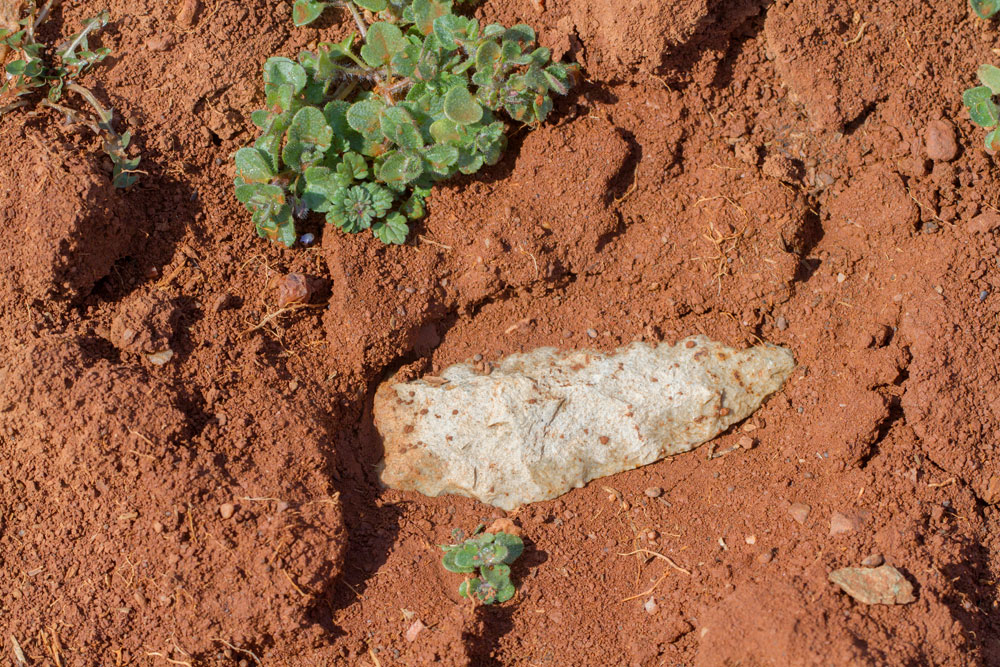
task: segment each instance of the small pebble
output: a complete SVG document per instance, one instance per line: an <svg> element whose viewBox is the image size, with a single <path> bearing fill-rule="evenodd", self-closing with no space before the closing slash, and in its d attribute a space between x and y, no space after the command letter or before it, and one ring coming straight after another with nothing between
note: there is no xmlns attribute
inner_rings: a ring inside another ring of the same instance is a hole
<svg viewBox="0 0 1000 667"><path fill-rule="evenodd" d="M880 553L875 553L870 555L861 561L861 565L864 567L878 567L884 564L884 557Z"/></svg>
<svg viewBox="0 0 1000 667"><path fill-rule="evenodd" d="M289 305L297 303L305 303L309 301L311 293L306 277L302 274L296 273L292 273L282 277L278 286L278 298L277 303L279 308L283 308Z"/></svg>
<svg viewBox="0 0 1000 667"><path fill-rule="evenodd" d="M482 361L483 359L483 355L481 354L477 354L473 356L473 361L478 362Z"/></svg>
<svg viewBox="0 0 1000 667"><path fill-rule="evenodd" d="M989 294L988 290L983 290L979 292L979 298L980 302L981 302L985 301Z"/></svg>
<svg viewBox="0 0 1000 667"><path fill-rule="evenodd" d="M224 519L230 519L234 515L235 511L235 506L231 503L223 503L219 508L219 512L220 516Z"/></svg>
<svg viewBox="0 0 1000 667"><path fill-rule="evenodd" d="M743 449L752 449L756 446L756 442L752 436L744 435L739 438L738 442L739 446Z"/></svg>
<svg viewBox="0 0 1000 667"><path fill-rule="evenodd" d="M953 125L946 120L933 120L925 127L924 140L927 156L931 159L937 161L951 161L957 156L958 148Z"/></svg>
<svg viewBox="0 0 1000 667"><path fill-rule="evenodd" d="M860 527L860 523L857 518L846 515L838 511L834 511L831 518L830 536L834 536L853 532Z"/></svg>
<svg viewBox="0 0 1000 667"><path fill-rule="evenodd" d="M157 533L162 533L164 527L162 523L158 521L154 521L152 525L152 529Z"/></svg>
<svg viewBox="0 0 1000 667"><path fill-rule="evenodd" d="M756 542L756 538L754 535L750 535L745 537L745 543L749 545L754 545Z"/></svg>
<svg viewBox="0 0 1000 667"><path fill-rule="evenodd" d="M757 561L761 564L767 564L772 561L774 556L773 551L767 550L761 554L757 557Z"/></svg>
<svg viewBox="0 0 1000 667"><path fill-rule="evenodd" d="M783 331L788 328L788 324L786 318L780 315L775 321L775 326L778 330Z"/></svg>
<svg viewBox="0 0 1000 667"><path fill-rule="evenodd" d="M809 505L801 503L793 503L789 509L789 513L794 520L803 525L812 509Z"/></svg>
<svg viewBox="0 0 1000 667"><path fill-rule="evenodd" d="M597 338L598 334L596 330L591 328L592 329L588 329L586 333L587 333L588 337L592 338Z"/></svg>
<svg viewBox="0 0 1000 667"><path fill-rule="evenodd" d="M838 273L836 277L838 283L843 283L846 279L846 275L843 273Z"/></svg>
<svg viewBox="0 0 1000 667"><path fill-rule="evenodd" d="M315 235L311 233L305 233L300 238L300 242L305 246L311 245L315 240Z"/></svg>
<svg viewBox="0 0 1000 667"><path fill-rule="evenodd" d="M659 497L662 493L662 488L658 487L649 487L644 490L645 495L651 498L655 498Z"/></svg>
<svg viewBox="0 0 1000 667"><path fill-rule="evenodd" d="M654 615L658 610L658 606L654 598L650 597L644 604L644 608L647 614Z"/></svg>

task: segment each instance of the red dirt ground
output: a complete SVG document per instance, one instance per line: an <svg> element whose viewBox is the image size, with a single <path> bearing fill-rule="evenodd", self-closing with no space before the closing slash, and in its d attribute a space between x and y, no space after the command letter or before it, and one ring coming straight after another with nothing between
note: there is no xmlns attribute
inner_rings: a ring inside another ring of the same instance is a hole
<svg viewBox="0 0 1000 667"><path fill-rule="evenodd" d="M0 288L0 650L11 663L18 645L30 665L638 665L999 664L1000 499L999 198L993 163L959 101L980 63L995 60L997 25L977 19L962 0L848 3L844 0L611 2L488 0L474 11L483 20L532 23L558 56L582 63L587 78L540 128L515 133L503 162L478 175L435 188L428 217L403 248L312 226L323 239L310 249L286 250L259 240L232 193L232 153L255 137L248 113L260 104L260 64L349 30L348 18L335 12L317 28L293 29L290 2L202 0L189 24L177 22L178 3L110 0L113 20L101 40L116 53L84 81L134 129L146 174L130 192L112 191L97 141L48 114L0 118L2 284ZM369 409L377 382L400 368L417 375L481 354L484 362L542 345L611 349L633 340L674 340L698 332L737 346L765 340L791 347L800 365L787 387L746 423L716 440L719 453L749 435L757 446L710 459L708 447L512 512L530 547L514 569L519 595L505 606L472 608L457 595L458 578L442 569L437 544L502 512L456 496L433 499L380 489L373 469L381 456ZM894 607L863 607L829 584L827 574L878 553L915 584L916 603ZM313 303L275 318L279 277L294 271L311 277ZM86 0L57 8L45 37L66 35L106 4ZM853 531L830 535L832 513L853 515ZM957 141L957 157L942 153L940 120ZM146 355L170 347L175 357L158 367ZM793 502L811 507L801 525L788 512ZM665 554L679 566L633 553L640 548ZM404 635L418 618L427 627L411 642Z"/></svg>

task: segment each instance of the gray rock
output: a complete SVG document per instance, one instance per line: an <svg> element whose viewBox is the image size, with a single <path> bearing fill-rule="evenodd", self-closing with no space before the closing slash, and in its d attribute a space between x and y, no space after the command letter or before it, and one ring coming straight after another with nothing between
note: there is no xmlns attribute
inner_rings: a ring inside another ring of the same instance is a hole
<svg viewBox="0 0 1000 667"><path fill-rule="evenodd" d="M698 446L754 412L766 397L780 388L795 367L790 351L769 344L738 351L698 335L672 346L635 343L610 355L592 351L560 352L549 347L507 357L489 374L480 374L472 364L457 364L437 376L400 384L390 379L378 388L374 402L374 422L383 439L385 455L379 469L382 482L392 488L418 491L426 495L461 494L510 511L522 504L554 498L593 479L642 466Z"/></svg>
<svg viewBox="0 0 1000 667"><path fill-rule="evenodd" d="M889 605L910 603L915 601L912 584L894 567L887 565L874 568L843 568L830 573L829 579L856 600L865 604L878 604Z"/></svg>

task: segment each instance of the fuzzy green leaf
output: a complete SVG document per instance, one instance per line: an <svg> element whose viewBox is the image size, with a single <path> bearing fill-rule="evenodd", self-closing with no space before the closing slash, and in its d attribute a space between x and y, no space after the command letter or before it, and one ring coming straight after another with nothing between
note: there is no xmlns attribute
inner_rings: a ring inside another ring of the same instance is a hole
<svg viewBox="0 0 1000 667"><path fill-rule="evenodd" d="M447 0L414 0L412 6L414 20L414 24L421 33L425 35L431 34L434 30L434 20L451 12L451 2Z"/></svg>
<svg viewBox="0 0 1000 667"><path fill-rule="evenodd" d="M324 114L318 109L314 107L304 107L296 113L287 134L287 141L282 154L283 162L293 169L300 171L309 165L319 161L330 147L333 135L333 129L327 124Z"/></svg>
<svg viewBox="0 0 1000 667"><path fill-rule="evenodd" d="M971 119L978 125L985 128L992 128L1000 122L1000 109L992 99L992 92L988 86L980 86L966 90L963 94L963 103L969 110Z"/></svg>
<svg viewBox="0 0 1000 667"><path fill-rule="evenodd" d="M452 14L446 14L436 18L433 23L435 35L442 47L448 51L452 51L458 48L460 42L467 39L469 30L471 26L470 20L463 17Z"/></svg>
<svg viewBox="0 0 1000 667"><path fill-rule="evenodd" d="M1000 68L990 64L984 64L979 67L977 73L978 77L982 83L990 89L993 95L1000 95Z"/></svg>
<svg viewBox="0 0 1000 667"><path fill-rule="evenodd" d="M476 593L480 585L480 578L474 577L464 581L459 585L459 594L463 597L469 597Z"/></svg>
<svg viewBox="0 0 1000 667"><path fill-rule="evenodd" d="M382 134L389 140L404 148L415 150L423 147L424 143L418 126L410 113L404 107L396 106L385 109L380 116L380 125Z"/></svg>
<svg viewBox="0 0 1000 667"><path fill-rule="evenodd" d="M514 585L508 581L507 583L497 589L496 596L496 603L503 603L514 597L516 590Z"/></svg>
<svg viewBox="0 0 1000 667"><path fill-rule="evenodd" d="M536 36L535 32L530 26L523 24L518 24L506 30L503 35L503 41L515 41L523 48L533 45L536 40Z"/></svg>
<svg viewBox="0 0 1000 667"><path fill-rule="evenodd" d="M486 71L487 75L491 75L493 69L500 60L501 54L501 47L495 42L490 40L484 42L479 48L476 53L476 67L481 71Z"/></svg>
<svg viewBox="0 0 1000 667"><path fill-rule="evenodd" d="M510 582L510 567L505 564L493 564L481 568L480 571L483 578L495 588L498 589Z"/></svg>
<svg viewBox="0 0 1000 667"><path fill-rule="evenodd" d="M994 153L1000 150L1000 128L995 128L986 135L984 143L987 151Z"/></svg>
<svg viewBox="0 0 1000 667"><path fill-rule="evenodd" d="M391 185L404 185L417 179L423 172L423 166L422 161L418 156L398 151L390 154L383 163L379 172L379 179Z"/></svg>
<svg viewBox="0 0 1000 667"><path fill-rule="evenodd" d="M269 181L275 176L267 159L262 152L255 148L243 148L237 151L235 158L237 173L246 183L264 183Z"/></svg>
<svg viewBox="0 0 1000 667"><path fill-rule="evenodd" d="M403 215L397 214L392 214L383 221L378 222L372 225L372 230L375 237L387 244L400 245L404 243L409 233L409 228Z"/></svg>
<svg viewBox="0 0 1000 667"><path fill-rule="evenodd" d="M458 149L453 146L442 144L436 144L428 148L424 153L424 157L436 171L443 172L455 164L458 158Z"/></svg>
<svg viewBox="0 0 1000 667"><path fill-rule="evenodd" d="M1000 1L996 0L970 0L970 5L979 17L985 19L991 19L1000 9Z"/></svg>
<svg viewBox="0 0 1000 667"><path fill-rule="evenodd" d="M347 121L351 128L367 137L371 137L380 131L380 113L385 106L374 99L368 99L357 102L351 106L346 115Z"/></svg>
<svg viewBox="0 0 1000 667"><path fill-rule="evenodd" d="M280 57L273 57L266 61L264 69L264 78L266 84L278 86L283 85L290 85L294 94L299 93L305 87L307 80L306 72L299 64L288 58Z"/></svg>
<svg viewBox="0 0 1000 667"><path fill-rule="evenodd" d="M353 0L357 5L370 11L376 13L386 10L388 6L387 0Z"/></svg>
<svg viewBox="0 0 1000 667"><path fill-rule="evenodd" d="M443 558L443 566L449 571L459 573L473 572L476 569L472 566L464 567L457 562L456 559L459 549L453 549L453 550L446 552Z"/></svg>
<svg viewBox="0 0 1000 667"><path fill-rule="evenodd" d="M382 22L378 22L371 25L368 29L365 45L361 49L361 55L365 62L374 67L388 65L396 54L406 47L407 43L399 27L393 24Z"/></svg>
<svg viewBox="0 0 1000 667"><path fill-rule="evenodd" d="M293 24L300 27L315 21L322 13L327 3L316 0L296 0L293 6Z"/></svg>
<svg viewBox="0 0 1000 667"><path fill-rule="evenodd" d="M465 86L460 86L449 91L444 98L444 114L452 121L461 125L468 125L476 123L483 118L483 110Z"/></svg>

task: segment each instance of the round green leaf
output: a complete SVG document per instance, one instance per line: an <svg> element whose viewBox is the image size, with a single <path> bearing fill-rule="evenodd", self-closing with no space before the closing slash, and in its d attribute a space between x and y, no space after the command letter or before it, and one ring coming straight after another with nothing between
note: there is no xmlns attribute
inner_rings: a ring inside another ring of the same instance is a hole
<svg viewBox="0 0 1000 667"><path fill-rule="evenodd" d="M982 64L977 71L978 77L983 84L991 90L992 94L996 95L1000 94L1000 68L990 64Z"/></svg>
<svg viewBox="0 0 1000 667"><path fill-rule="evenodd" d="M324 3L316 0L296 0L293 7L293 24L300 27L310 23L317 19L321 14L325 7Z"/></svg>
<svg viewBox="0 0 1000 667"><path fill-rule="evenodd" d="M382 164L379 174L379 179L390 185L403 185L417 179L423 172L423 162L418 156L402 152L394 152Z"/></svg>
<svg viewBox="0 0 1000 667"><path fill-rule="evenodd" d="M347 122L351 128L367 137L373 136L380 131L380 113L384 105L373 99L368 99L357 102L351 106L346 115Z"/></svg>
<svg viewBox="0 0 1000 667"><path fill-rule="evenodd" d="M444 113L447 118L461 125L468 125L478 122L483 117L483 110L465 86L459 86L449 90L444 99Z"/></svg>
<svg viewBox="0 0 1000 667"><path fill-rule="evenodd" d="M453 146L442 144L436 144L424 152L424 158L431 164L433 168L439 171L443 171L455 164L458 158L458 149Z"/></svg>
<svg viewBox="0 0 1000 667"><path fill-rule="evenodd" d="M274 176L267 158L257 149L246 147L237 151L235 158L237 173L246 183L265 183L270 181Z"/></svg>
<svg viewBox="0 0 1000 667"><path fill-rule="evenodd" d="M478 70L492 70L496 63L500 60L501 50L498 44L491 40L487 40L479 48L476 54L476 66Z"/></svg>
<svg viewBox="0 0 1000 667"><path fill-rule="evenodd" d="M373 224L372 228L374 236L384 243L389 244L400 245L404 243L409 233L409 228L404 217L399 214L393 214L384 220Z"/></svg>
<svg viewBox="0 0 1000 667"><path fill-rule="evenodd" d="M974 123L985 128L992 128L1000 122L1000 109L992 99L992 92L988 86L980 86L964 91L963 96L963 102L969 109L970 116Z"/></svg>
<svg viewBox="0 0 1000 667"><path fill-rule="evenodd" d="M494 564L481 568L481 573L484 579L494 587L498 589L509 582L510 572L510 566L503 564Z"/></svg>
<svg viewBox="0 0 1000 667"><path fill-rule="evenodd" d="M985 141L985 148L992 153L1000 152L1000 128L996 128L986 134Z"/></svg>
<svg viewBox="0 0 1000 667"><path fill-rule="evenodd" d="M264 75L265 83L278 86L287 84L291 86L294 93L298 93L306 86L307 78L305 70L297 63L288 58L274 57L267 60L264 67Z"/></svg>
<svg viewBox="0 0 1000 667"><path fill-rule="evenodd" d="M406 47L407 43L401 31L396 25L383 22L376 22L369 27L366 39L366 43L361 49L361 56L372 68L390 64L394 55Z"/></svg>
<svg viewBox="0 0 1000 667"><path fill-rule="evenodd" d="M970 4L975 12L980 18L989 19L997 13L1000 8L1000 1L996 0L970 0Z"/></svg>
<svg viewBox="0 0 1000 667"><path fill-rule="evenodd" d="M508 601L513 597L516 591L514 585L508 581L507 583L497 589L496 598L496 602L501 603Z"/></svg>

